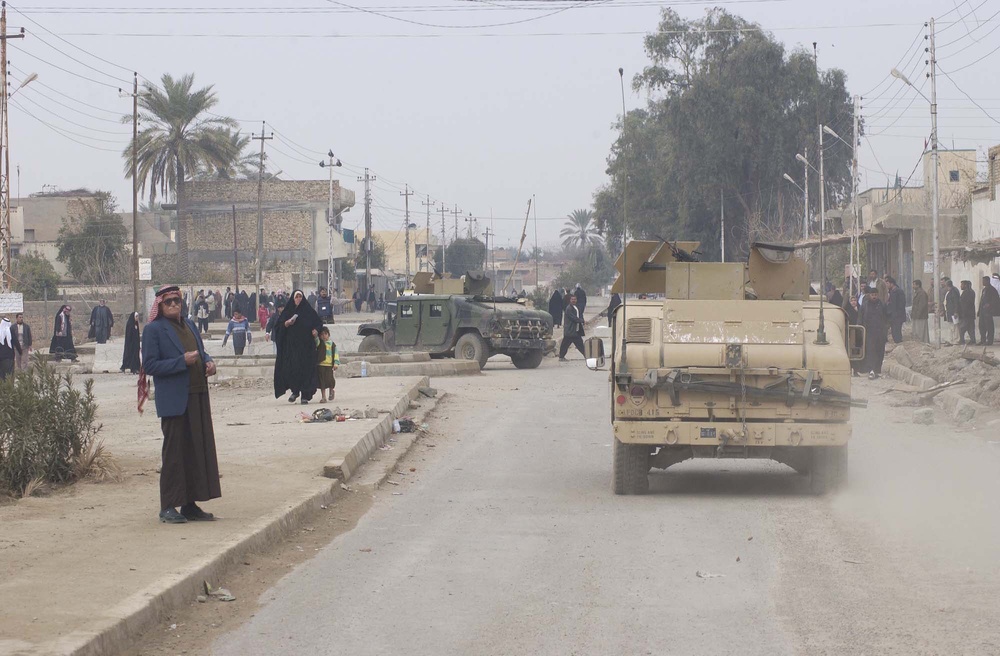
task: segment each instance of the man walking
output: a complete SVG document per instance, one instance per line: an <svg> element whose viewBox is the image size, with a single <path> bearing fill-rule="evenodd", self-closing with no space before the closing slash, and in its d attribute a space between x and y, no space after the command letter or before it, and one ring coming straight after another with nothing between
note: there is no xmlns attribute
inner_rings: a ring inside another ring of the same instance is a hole
<svg viewBox="0 0 1000 656"><path fill-rule="evenodd" d="M15 323L12 327L12 332L19 342L21 347L21 352L16 355L15 361L17 369L22 370L28 368L30 361L30 354L32 350L33 339L31 329L29 325L24 323L22 313L18 313L15 318Z"/></svg>
<svg viewBox="0 0 1000 656"><path fill-rule="evenodd" d="M559 361L566 361L566 355L570 345L573 345L585 356L583 341L584 331L584 321L577 303L577 299L574 294L570 294L569 299L569 303L566 308L563 325L563 338L560 346Z"/></svg>
<svg viewBox="0 0 1000 656"><path fill-rule="evenodd" d="M95 338L98 344L105 344L109 338L114 324L113 315L110 309L106 305L106 299L101 299L98 306L93 309L90 320L90 325Z"/></svg>
<svg viewBox="0 0 1000 656"><path fill-rule="evenodd" d="M928 327L929 305L929 298L927 292L922 289L922 281L917 279L912 282L913 296L911 311L911 319L914 339L924 343L929 343L929 331Z"/></svg>
<svg viewBox="0 0 1000 656"><path fill-rule="evenodd" d="M959 282L962 290L959 299L959 308L958 312L959 326L959 345L965 345L965 335L969 334L969 345L976 345L975 334L975 321L976 317L975 294L971 286L971 281L965 280Z"/></svg>
<svg viewBox="0 0 1000 656"><path fill-rule="evenodd" d="M894 344L898 344L902 342L902 326L906 319L905 296L902 290L898 287L894 278L887 276L885 281L888 289L888 293L887 314Z"/></svg>
<svg viewBox="0 0 1000 656"><path fill-rule="evenodd" d="M141 414L149 393L146 374L152 374L156 390L155 403L163 434L159 520L164 523L179 524L191 521L213 521L214 516L198 507L196 503L221 497L221 490L209 396L208 378L216 373L216 365L206 351L195 324L181 314L182 299L178 286L167 286L158 291L142 336L142 366L138 386L138 409Z"/></svg>
<svg viewBox="0 0 1000 656"><path fill-rule="evenodd" d="M983 288L980 295L979 316L979 324L981 343L987 345L994 345L995 332L994 317L1000 316L1000 293L992 286L990 277L984 276L982 279Z"/></svg>

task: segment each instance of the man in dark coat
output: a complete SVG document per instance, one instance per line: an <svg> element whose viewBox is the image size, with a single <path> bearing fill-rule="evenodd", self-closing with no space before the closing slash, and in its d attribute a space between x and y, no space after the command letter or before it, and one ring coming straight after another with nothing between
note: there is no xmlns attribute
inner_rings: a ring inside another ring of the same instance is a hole
<svg viewBox="0 0 1000 656"><path fill-rule="evenodd" d="M304 293L300 290L296 290L280 315L274 331L274 340L278 346L274 372L274 386L275 398L279 398L286 391L292 391L288 401L293 402L300 399L302 404L307 404L316 392L318 382L316 372L316 345L314 340L322 323L315 311L307 302Z"/></svg>
<svg viewBox="0 0 1000 656"><path fill-rule="evenodd" d="M944 320L951 325L951 330L950 341L957 341L958 329L959 293L950 279L945 278L942 283L942 288L944 296L943 304Z"/></svg>
<svg viewBox="0 0 1000 656"><path fill-rule="evenodd" d="M842 307L843 303L843 295L833 284L828 282L826 285L827 297L828 302L836 307Z"/></svg>
<svg viewBox="0 0 1000 656"><path fill-rule="evenodd" d="M586 293L579 283L577 283L574 293L576 297L578 307L581 318L584 316L587 303L587 295Z"/></svg>
<svg viewBox="0 0 1000 656"><path fill-rule="evenodd" d="M898 286L894 278L887 276L885 280L888 290L888 303L886 308L892 335L893 341L897 344L902 342L902 326L906 319L906 301L904 292Z"/></svg>
<svg viewBox="0 0 1000 656"><path fill-rule="evenodd" d="M553 320L553 327L561 327L564 310L564 304L562 295L559 289L557 287L553 292L548 303L548 311Z"/></svg>
<svg viewBox="0 0 1000 656"><path fill-rule="evenodd" d="M367 312L375 312L377 309L377 297L374 288L373 288L368 291L367 300Z"/></svg>
<svg viewBox="0 0 1000 656"><path fill-rule="evenodd" d="M138 407L140 414L148 397L147 374L152 374L156 390L155 403L163 434L162 459L160 474L160 522L178 524L193 521L213 521L214 516L198 507L196 502L220 498L221 490L209 396L208 378L216 373L216 365L206 351L195 324L181 313L182 298L178 286L167 286L158 291L142 336L142 366L138 386Z"/></svg>
<svg viewBox="0 0 1000 656"><path fill-rule="evenodd" d="M90 326L98 344L105 344L110 336L114 321L112 312L106 305L106 300L101 299L98 306L93 308L90 319Z"/></svg>
<svg viewBox="0 0 1000 656"><path fill-rule="evenodd" d="M980 295L979 316L979 323L981 342L986 345L994 345L995 332L994 317L1000 316L1000 294L991 284L990 277L984 276L982 279L983 288Z"/></svg>
<svg viewBox="0 0 1000 656"><path fill-rule="evenodd" d="M320 290L320 296L314 301L314 306L320 319L327 323L333 323L333 308L331 300L325 288Z"/></svg>
<svg viewBox="0 0 1000 656"><path fill-rule="evenodd" d="M975 302L975 293L972 289L971 285L971 281L963 280L960 284L962 289L959 300L959 309L958 313L959 321L959 345L965 345L965 335L968 334L970 345L976 345L975 334L976 311Z"/></svg>
<svg viewBox="0 0 1000 656"><path fill-rule="evenodd" d="M20 370L28 369L29 363L29 357L32 350L33 338L30 326L23 321L23 313L18 313L15 318L15 322L12 326L12 332L19 342L21 347L21 353L15 357L16 367Z"/></svg>
<svg viewBox="0 0 1000 656"><path fill-rule="evenodd" d="M581 313L577 305L577 299L572 293L569 297L569 304L566 308L564 317L563 328L563 338L560 346L559 357L559 361L566 361L566 355L570 345L574 345L586 358L583 344L584 328L584 321Z"/></svg>
<svg viewBox="0 0 1000 656"><path fill-rule="evenodd" d="M620 296L617 292L613 293L607 310L608 324L610 328L613 324L615 310L623 304Z"/></svg>
<svg viewBox="0 0 1000 656"><path fill-rule="evenodd" d="M922 281L918 279L912 281L913 293L913 298L911 310L911 321L913 329L913 335L914 339L925 343L929 343L928 319L930 306L929 299L927 292L922 289Z"/></svg>
<svg viewBox="0 0 1000 656"><path fill-rule="evenodd" d="M860 324L865 327L866 342L865 359L865 367L869 370L869 379L876 379L880 377L885 353L889 323L886 308L879 297L879 291L877 285L870 283L866 290L867 294L860 311Z"/></svg>

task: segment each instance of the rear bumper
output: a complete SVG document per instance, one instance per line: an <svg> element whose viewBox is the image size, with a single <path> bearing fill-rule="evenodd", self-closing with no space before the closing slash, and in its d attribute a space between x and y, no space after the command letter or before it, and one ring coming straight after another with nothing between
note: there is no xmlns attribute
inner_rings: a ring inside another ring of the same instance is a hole
<svg viewBox="0 0 1000 656"><path fill-rule="evenodd" d="M747 424L748 438L744 441L742 434L742 425L737 422L679 422L618 420L613 423L614 436L621 442L628 444L669 445L694 445L715 446L723 443L735 446L835 446L847 444L851 436L851 425L847 423L810 423L752 422Z"/></svg>

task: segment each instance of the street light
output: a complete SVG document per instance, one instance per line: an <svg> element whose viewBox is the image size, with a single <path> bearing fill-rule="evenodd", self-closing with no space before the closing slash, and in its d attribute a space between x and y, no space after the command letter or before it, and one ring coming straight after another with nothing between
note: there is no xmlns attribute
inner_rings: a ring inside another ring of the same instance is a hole
<svg viewBox="0 0 1000 656"><path fill-rule="evenodd" d="M855 221L851 237L850 252L850 260L851 273L849 279L849 290L852 297L854 295L855 259L856 250L858 257L858 266L860 266L860 251L857 247L858 234L860 230L857 201L857 194L856 177L852 184L852 200L854 207ZM829 127L824 126L822 131L838 139L839 141L855 150L857 146L851 144L841 137Z"/></svg>
<svg viewBox="0 0 1000 656"><path fill-rule="evenodd" d="M890 72L893 77L900 80L913 89L929 103L931 116L931 141L933 178L932 183L932 232L933 254L932 270L935 311L934 316L935 321L936 347L941 348L941 308L939 266L940 253L939 246L939 168L936 90L936 77L934 73L936 62L934 53L933 20L931 30L930 58L931 72L931 97L929 98L919 89L902 73L894 67Z"/></svg>
<svg viewBox="0 0 1000 656"><path fill-rule="evenodd" d="M333 252L333 234L335 230L339 233L341 229L341 220L340 213L334 214L334 168L343 166L341 161L335 157L331 148L328 152L329 162L319 161L320 168L329 168L329 195L328 218L328 245L327 288L329 293L333 297L334 283L334 277L336 281L336 292L339 297L341 290L341 264L339 260L334 263Z"/></svg>
<svg viewBox="0 0 1000 656"><path fill-rule="evenodd" d="M38 73L33 72L28 75L14 91L8 97L8 99L12 98L18 91L26 86L38 78Z"/></svg>

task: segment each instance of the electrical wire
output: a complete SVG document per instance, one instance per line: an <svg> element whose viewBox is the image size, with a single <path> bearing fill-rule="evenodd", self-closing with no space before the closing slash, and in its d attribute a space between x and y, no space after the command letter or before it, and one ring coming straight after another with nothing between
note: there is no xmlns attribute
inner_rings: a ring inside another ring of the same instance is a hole
<svg viewBox="0 0 1000 656"><path fill-rule="evenodd" d="M53 125L44 120L39 118L21 106L14 100L9 100L10 104L12 105L28 116L32 118L51 130L72 141L79 144L95 150L118 153L120 154L127 145L123 145L121 149L115 149L97 146L83 142L71 135L75 135L82 138L91 139L91 138L64 130Z"/></svg>
<svg viewBox="0 0 1000 656"><path fill-rule="evenodd" d="M964 95L975 105L980 109L985 116L995 123L1000 124L1000 120L999 120L991 114L966 92L958 84L949 74L948 72L938 67L938 69L953 85L956 89Z"/></svg>
<svg viewBox="0 0 1000 656"><path fill-rule="evenodd" d="M46 88L55 93L63 97L95 110L101 111L117 117L121 117L121 112L117 112L84 102L51 86L40 80L36 80L32 84L32 90L36 85ZM9 64L10 68L17 71L27 77L28 73L18 68L12 64Z"/></svg>
<svg viewBox="0 0 1000 656"><path fill-rule="evenodd" d="M117 90L121 87L109 83L94 79L52 63L26 50L22 47L17 46L12 43L10 47L16 50L22 54L26 55L42 63L46 64L66 73L87 81L106 87Z"/></svg>

